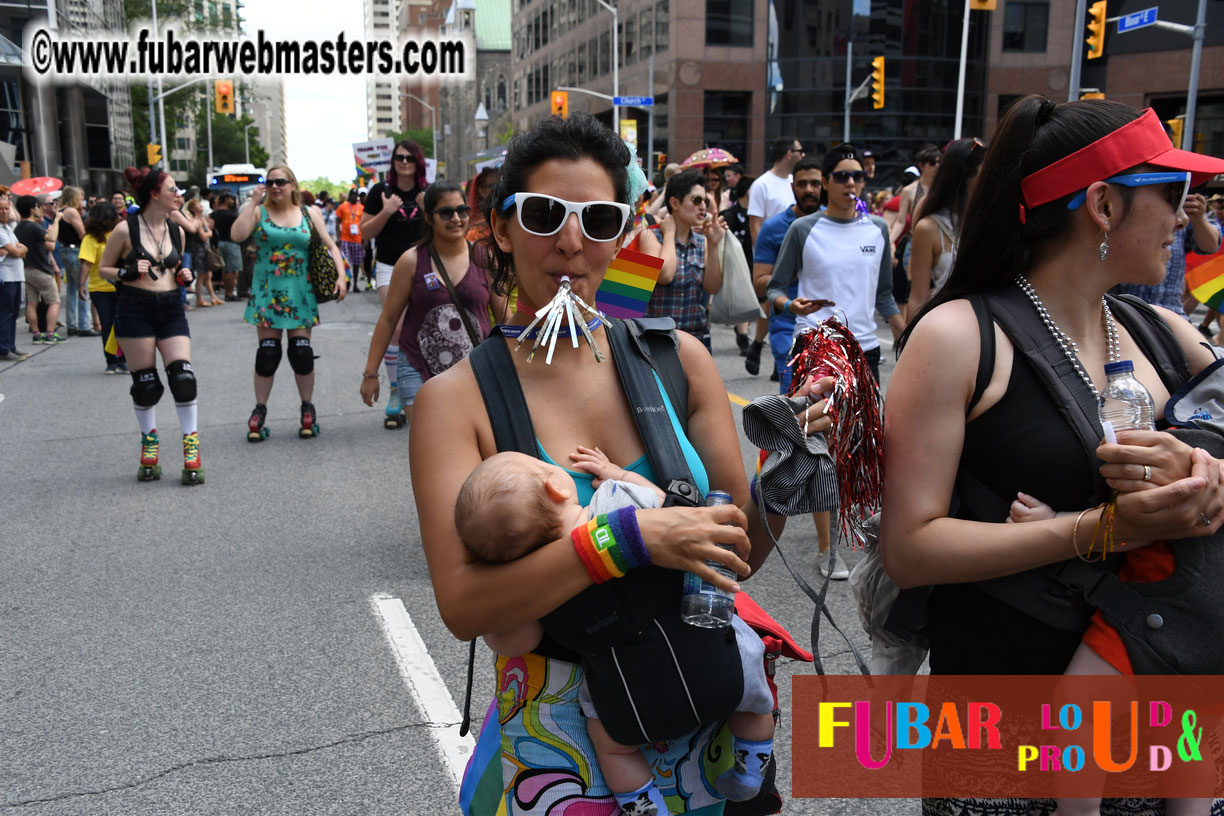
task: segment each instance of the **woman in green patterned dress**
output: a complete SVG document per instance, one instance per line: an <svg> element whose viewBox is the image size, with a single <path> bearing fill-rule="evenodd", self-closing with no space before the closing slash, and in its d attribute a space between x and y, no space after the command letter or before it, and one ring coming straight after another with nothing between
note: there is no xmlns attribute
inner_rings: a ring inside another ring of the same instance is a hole
<svg viewBox="0 0 1224 816"><path fill-rule="evenodd" d="M295 376L301 401L301 438L312 438L320 432L317 415L312 401L314 382L314 356L310 343L311 328L319 322L317 300L308 278L308 250L312 228L323 242L339 269L343 267L343 261L316 208L303 206L295 176L286 165L269 168L265 185L258 186L231 228L231 239L240 242L253 235L257 252L250 298L243 319L256 326L259 344L256 355L254 382L256 405L249 420L248 441L261 442L269 433L264 427L267 412L266 404L282 354L282 331L288 335L288 359ZM342 274L336 284L337 300L345 296L346 282Z"/></svg>

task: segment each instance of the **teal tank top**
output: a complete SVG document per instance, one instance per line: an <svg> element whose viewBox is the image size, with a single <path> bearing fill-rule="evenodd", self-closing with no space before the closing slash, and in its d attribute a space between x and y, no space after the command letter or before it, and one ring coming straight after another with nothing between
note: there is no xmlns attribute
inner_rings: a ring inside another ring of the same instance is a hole
<svg viewBox="0 0 1224 816"><path fill-rule="evenodd" d="M663 397L670 421L695 482L702 496L707 495L710 489L708 474L700 458L686 436L658 375L654 374L656 384ZM537 438L536 446L540 456L543 460L566 470L574 479L578 492L577 501L584 506L589 504L594 493L592 482L594 478L590 473L573 470L554 460L544 449ZM648 456L644 454L631 464L623 466L625 470L638 474L654 484L658 484L657 477L649 462Z"/></svg>

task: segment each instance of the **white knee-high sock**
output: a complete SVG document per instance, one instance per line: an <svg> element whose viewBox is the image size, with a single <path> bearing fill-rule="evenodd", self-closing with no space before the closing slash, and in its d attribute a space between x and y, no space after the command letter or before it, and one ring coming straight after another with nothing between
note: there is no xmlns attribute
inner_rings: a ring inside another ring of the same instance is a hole
<svg viewBox="0 0 1224 816"><path fill-rule="evenodd" d="M399 348L398 344L388 345L386 353L384 355L384 364L388 377L389 383L394 387L398 382L397 377L398 367L397 363L399 354Z"/></svg>
<svg viewBox="0 0 1224 816"><path fill-rule="evenodd" d="M176 408L181 428L182 435L186 435L197 432L198 428L197 413L197 400L192 400L189 402L180 403L176 402Z"/></svg>
<svg viewBox="0 0 1224 816"><path fill-rule="evenodd" d="M150 434L156 427L155 406L151 406L145 407L134 404L134 408L140 429L142 434Z"/></svg>

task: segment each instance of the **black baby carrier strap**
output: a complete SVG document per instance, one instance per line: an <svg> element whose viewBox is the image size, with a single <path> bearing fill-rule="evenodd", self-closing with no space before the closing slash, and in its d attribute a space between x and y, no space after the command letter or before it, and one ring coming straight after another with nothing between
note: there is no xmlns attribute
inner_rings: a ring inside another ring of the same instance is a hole
<svg viewBox="0 0 1224 816"><path fill-rule="evenodd" d="M632 745L676 738L732 713L743 695L743 674L733 629L704 629L683 623L680 618L682 572L653 566L632 570L623 577L590 587L542 619L545 636L538 653L583 664L590 696L608 734L620 744ZM654 376L661 382L683 430L687 422L687 381L678 356L674 324L670 319L642 319L630 321L606 320L605 326L612 357L657 482L668 493L666 505L698 506L702 499L682 451ZM499 451L514 450L536 457L540 453L507 341L495 338L475 348L469 358L481 390Z"/></svg>

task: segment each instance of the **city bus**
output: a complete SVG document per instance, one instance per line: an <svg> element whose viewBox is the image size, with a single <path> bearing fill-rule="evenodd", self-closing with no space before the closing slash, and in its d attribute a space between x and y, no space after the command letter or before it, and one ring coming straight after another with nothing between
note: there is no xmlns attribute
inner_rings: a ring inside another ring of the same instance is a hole
<svg viewBox="0 0 1224 816"><path fill-rule="evenodd" d="M256 186L264 183L266 171L248 163L225 164L211 174L209 186L215 193L223 190L235 194L241 206Z"/></svg>

